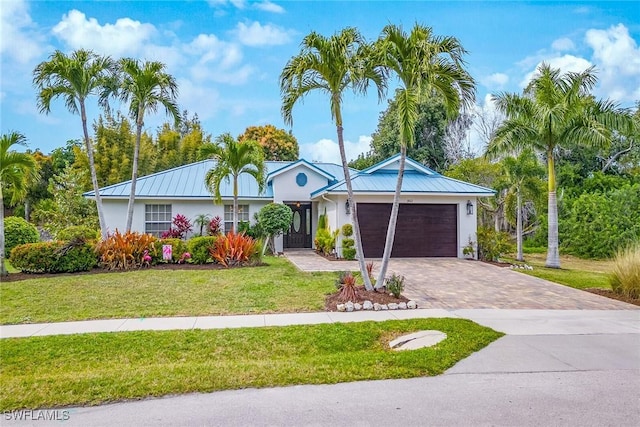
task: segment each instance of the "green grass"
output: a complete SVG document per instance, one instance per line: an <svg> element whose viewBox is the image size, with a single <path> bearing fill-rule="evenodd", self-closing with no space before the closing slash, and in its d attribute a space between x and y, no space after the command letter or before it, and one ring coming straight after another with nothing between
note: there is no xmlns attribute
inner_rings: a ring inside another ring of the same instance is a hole
<svg viewBox="0 0 640 427"><path fill-rule="evenodd" d="M324 309L324 296L336 289L333 284L337 273L302 273L284 258L265 258L268 266L219 270L139 270L130 272L81 275L66 275L57 277L39 278L0 284L0 324L51 322L95 319L164 316L187 316L316 311Z"/></svg>
<svg viewBox="0 0 640 427"><path fill-rule="evenodd" d="M517 270L517 271L578 289L596 288L611 289L609 280L613 266L612 260L588 260L566 255L561 255L561 269L545 268L546 253L531 253L524 256L526 263L534 266L534 270ZM508 262L519 263L512 258L508 258Z"/></svg>
<svg viewBox="0 0 640 427"><path fill-rule="evenodd" d="M0 340L0 411L28 408L56 407L68 405L91 405L120 400L189 392L210 392L216 390L308 384L325 384L352 381L399 378L438 375L462 359L499 338L502 334L464 319L417 319L413 320L215 330L128 332L4 339ZM447 339L431 348L400 352L387 349L387 342L402 334L426 329L445 331Z"/></svg>

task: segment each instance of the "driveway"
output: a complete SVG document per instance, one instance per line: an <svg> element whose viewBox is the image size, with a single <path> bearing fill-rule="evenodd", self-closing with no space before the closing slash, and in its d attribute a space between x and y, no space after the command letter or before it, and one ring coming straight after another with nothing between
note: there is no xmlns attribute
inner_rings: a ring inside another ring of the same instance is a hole
<svg viewBox="0 0 640 427"><path fill-rule="evenodd" d="M405 276L405 297L416 300L420 308L463 309L547 309L570 310L635 310L639 307L554 283L505 268L477 261L471 261L452 258L397 258L390 261L388 273L394 272ZM329 261L311 251L291 251L285 256L303 271L329 271L358 270L358 264L354 261ZM375 263L374 272L380 264L380 260L367 260Z"/></svg>

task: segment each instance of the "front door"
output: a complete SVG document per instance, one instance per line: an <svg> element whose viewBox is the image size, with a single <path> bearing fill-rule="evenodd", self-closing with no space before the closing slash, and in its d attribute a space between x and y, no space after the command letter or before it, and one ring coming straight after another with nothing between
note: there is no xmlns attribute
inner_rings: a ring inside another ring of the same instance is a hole
<svg viewBox="0 0 640 427"><path fill-rule="evenodd" d="M284 248L312 248L311 227L311 204L295 203L287 204L293 211L293 220L288 233L284 235Z"/></svg>

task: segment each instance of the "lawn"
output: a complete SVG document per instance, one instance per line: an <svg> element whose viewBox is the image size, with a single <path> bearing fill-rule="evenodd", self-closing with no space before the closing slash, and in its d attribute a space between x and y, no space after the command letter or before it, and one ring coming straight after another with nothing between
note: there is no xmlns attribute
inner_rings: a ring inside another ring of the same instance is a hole
<svg viewBox="0 0 640 427"><path fill-rule="evenodd" d="M459 361L503 335L465 319L415 319L398 321L345 323L217 330L128 332L4 339L0 340L0 411L74 405L91 405L120 400L189 392L210 392L216 390L308 384L326 384L351 381L386 379L438 375ZM431 348L399 352L388 350L387 343L392 339L403 334L431 328L445 332L448 338Z"/></svg>
<svg viewBox="0 0 640 427"><path fill-rule="evenodd" d="M570 255L561 255L561 269L554 269L544 267L546 259L546 253L531 253L524 256L526 263L534 267L534 270L517 270L520 272L568 286L579 289L594 288L611 289L609 282L609 276L613 268L613 261L609 260L590 260L578 258ZM508 262L520 263L509 257Z"/></svg>
<svg viewBox="0 0 640 427"><path fill-rule="evenodd" d="M41 278L36 275L31 280L0 283L0 324L36 323L96 319L149 317L156 316L195 316L260 313L320 311L324 309L324 296L335 290L333 283L337 273L305 273L298 270L285 258L265 258L267 266L217 270L140 270L128 272L75 275Z"/></svg>

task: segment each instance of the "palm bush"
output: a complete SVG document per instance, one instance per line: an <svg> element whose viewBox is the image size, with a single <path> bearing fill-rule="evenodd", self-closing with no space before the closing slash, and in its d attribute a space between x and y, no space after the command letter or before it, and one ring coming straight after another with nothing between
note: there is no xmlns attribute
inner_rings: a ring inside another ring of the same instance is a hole
<svg viewBox="0 0 640 427"><path fill-rule="evenodd" d="M617 293L625 296L629 298L640 298L640 241L622 250L619 250L614 259L614 266L612 275L610 279L610 283L613 290Z"/></svg>

